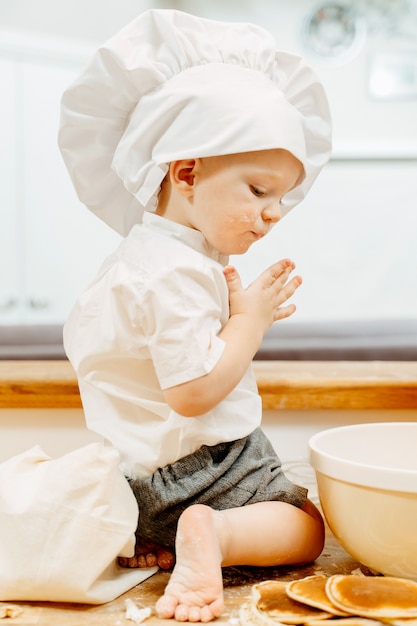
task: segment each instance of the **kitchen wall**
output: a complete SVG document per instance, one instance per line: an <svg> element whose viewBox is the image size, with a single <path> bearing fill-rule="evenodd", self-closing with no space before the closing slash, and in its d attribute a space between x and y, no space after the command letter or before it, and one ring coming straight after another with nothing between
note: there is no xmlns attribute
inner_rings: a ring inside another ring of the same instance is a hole
<svg viewBox="0 0 417 626"><path fill-rule="evenodd" d="M305 55L325 83L334 117L334 152L331 162L319 178L308 198L277 226L269 237L254 246L246 256L233 259L247 283L274 260L286 256L293 258L305 282L294 299L298 308L296 315L282 324L321 320L384 319L398 323L417 316L417 0L364 0L344 1L278 0L180 1L96 0L0 0L0 79L3 86L0 102L0 227L0 323L62 323L77 293L95 272L104 256L118 243L118 237L91 215L76 199L56 146L60 96L95 47L140 12L150 7L177 8L213 18L254 21L269 28L276 36L278 46Z"/></svg>

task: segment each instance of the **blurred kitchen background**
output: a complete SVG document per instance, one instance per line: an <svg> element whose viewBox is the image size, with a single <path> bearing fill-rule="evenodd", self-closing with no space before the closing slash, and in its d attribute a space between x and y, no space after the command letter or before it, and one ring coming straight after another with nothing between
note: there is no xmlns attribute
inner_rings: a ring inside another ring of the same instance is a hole
<svg viewBox="0 0 417 626"><path fill-rule="evenodd" d="M334 352L335 358L417 358L417 0L209 0L146 1L142 0L0 0L0 358L22 358L31 354L26 347L16 348L15 344L50 342L51 328L58 335L76 297L97 270L105 256L116 246L120 238L78 202L57 147L59 104L63 90L75 78L95 48L141 12L149 8L175 8L211 18L252 21L268 28L275 35L278 47L304 55L319 74L327 90L334 121L334 148L332 159L315 184L308 198L283 220L267 238L256 244L245 256L232 259L247 284L272 262L289 255L296 263L304 284L294 298L298 312L290 319L275 325L268 337L278 352L289 337L299 351L283 353L285 358L307 358L332 344L346 349ZM369 352L349 352L354 337ZM60 348L55 346L43 354L55 357ZM13 344L17 352L12 354L6 344ZM310 342L313 352L302 351Z"/></svg>

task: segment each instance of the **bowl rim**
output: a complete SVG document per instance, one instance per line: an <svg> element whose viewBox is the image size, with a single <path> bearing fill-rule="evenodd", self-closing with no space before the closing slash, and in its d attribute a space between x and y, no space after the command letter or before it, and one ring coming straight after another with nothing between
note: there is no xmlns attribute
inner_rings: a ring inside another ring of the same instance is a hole
<svg viewBox="0 0 417 626"><path fill-rule="evenodd" d="M320 445L321 441L337 431L343 433L383 427L387 429L400 428L414 429L417 435L417 422L410 421L408 422L385 422L365 423L329 428L318 432L309 439L309 461L315 472L337 480L341 480L355 485L393 491L417 494L417 470L412 470L397 468L388 468L378 465L342 459L328 452L321 450ZM365 477L363 472L365 466L368 470ZM417 437L416 438L416 455L417 453ZM331 472L328 470L331 463Z"/></svg>

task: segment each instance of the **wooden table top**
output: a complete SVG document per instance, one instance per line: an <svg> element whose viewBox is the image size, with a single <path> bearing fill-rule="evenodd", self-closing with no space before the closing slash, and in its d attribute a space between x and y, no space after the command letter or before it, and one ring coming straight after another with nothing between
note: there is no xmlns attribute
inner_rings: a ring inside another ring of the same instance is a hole
<svg viewBox="0 0 417 626"><path fill-rule="evenodd" d="M172 620L168 621L157 618L153 611L156 600L161 596L171 574L164 572L158 572L114 601L103 605L94 606L74 604L46 603L8 603L21 609L21 614L12 620L7 620L10 624L22 626L36 625L41 626L132 626L134 622L126 618L126 599L130 599L138 607L149 607L152 611L151 616L144 622L145 626L164 626L176 623ZM214 624L220 625L239 625L239 609L247 600L250 594L252 585L267 579L277 579L288 581L315 574L323 574L327 575L357 573L370 573L343 550L330 533L328 533L326 544L321 556L313 563L305 566L272 568L232 567L224 569L223 574L225 589L225 612Z"/></svg>

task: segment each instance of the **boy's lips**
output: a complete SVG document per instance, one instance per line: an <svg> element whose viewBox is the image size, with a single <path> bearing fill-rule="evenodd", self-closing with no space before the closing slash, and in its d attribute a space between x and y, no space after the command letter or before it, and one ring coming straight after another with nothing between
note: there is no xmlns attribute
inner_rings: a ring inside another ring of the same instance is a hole
<svg viewBox="0 0 417 626"><path fill-rule="evenodd" d="M256 240L263 238L266 234L265 232L260 232L252 231L251 230L252 234Z"/></svg>

